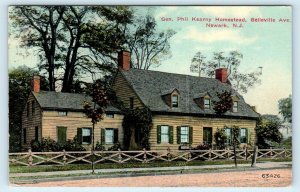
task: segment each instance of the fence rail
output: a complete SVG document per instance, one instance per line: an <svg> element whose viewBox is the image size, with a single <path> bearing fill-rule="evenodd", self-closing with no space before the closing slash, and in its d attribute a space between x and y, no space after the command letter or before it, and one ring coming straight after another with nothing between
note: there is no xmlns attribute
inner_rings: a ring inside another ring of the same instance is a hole
<svg viewBox="0 0 300 192"><path fill-rule="evenodd" d="M28 152L16 153L9 153L9 161L10 165L38 166L39 165L64 165L80 163L83 164L95 164L111 162L120 164L128 162L137 162L144 163L164 161L166 162L179 161L183 161L187 162L196 161L230 160L234 159L234 150L172 150L167 149L166 151L149 151L145 150L139 151L86 151L66 151L64 150L60 152L32 152L30 149ZM287 158L292 157L292 149L259 149L257 153L257 159L268 158L274 159L279 158ZM236 155L238 160L247 160L253 156L254 150L244 149L246 150L237 150Z"/></svg>

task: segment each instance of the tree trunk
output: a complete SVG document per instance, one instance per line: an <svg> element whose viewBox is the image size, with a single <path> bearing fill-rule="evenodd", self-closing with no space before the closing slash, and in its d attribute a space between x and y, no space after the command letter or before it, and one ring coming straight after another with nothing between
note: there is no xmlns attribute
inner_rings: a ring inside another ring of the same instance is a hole
<svg viewBox="0 0 300 192"><path fill-rule="evenodd" d="M254 149L252 158L252 162L251 167L256 167L256 162L258 150L258 146L254 146Z"/></svg>
<svg viewBox="0 0 300 192"><path fill-rule="evenodd" d="M132 134L131 135L130 137L129 150L138 150L138 146L135 141L135 133L136 135L135 131L135 127L131 125L130 129Z"/></svg>

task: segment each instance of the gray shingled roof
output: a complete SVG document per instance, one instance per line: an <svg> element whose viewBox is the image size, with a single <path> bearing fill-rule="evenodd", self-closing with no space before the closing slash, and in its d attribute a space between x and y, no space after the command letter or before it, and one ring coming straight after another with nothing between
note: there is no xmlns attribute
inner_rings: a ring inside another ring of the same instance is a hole
<svg viewBox="0 0 300 192"><path fill-rule="evenodd" d="M199 96L205 92L209 93L213 100L219 100L216 93L225 90L230 91L231 89L233 95L237 95L239 98L238 113L226 112L225 115L230 116L256 118L260 116L247 104L245 102L242 96L232 89L230 85L222 83L218 80L211 78L198 77L186 75L176 74L147 70L131 69L127 71L120 70L125 78L135 91L138 96L142 101L145 105L149 107L151 111L156 112L172 112L194 114L201 114L203 115L208 114L212 115L215 114L214 110L210 109L203 110L195 103L194 99L197 94L199 94ZM171 108L163 101L162 96L167 90L171 90L175 88L180 92L179 99L179 108Z"/></svg>
<svg viewBox="0 0 300 192"><path fill-rule="evenodd" d="M57 92L51 91L41 91L39 92L32 92L35 97L40 105L43 109L63 110L78 111L83 111L83 105L84 101L92 102L91 101L91 97L84 94L72 93ZM120 112L120 110L112 106L108 106L106 110L108 112Z"/></svg>

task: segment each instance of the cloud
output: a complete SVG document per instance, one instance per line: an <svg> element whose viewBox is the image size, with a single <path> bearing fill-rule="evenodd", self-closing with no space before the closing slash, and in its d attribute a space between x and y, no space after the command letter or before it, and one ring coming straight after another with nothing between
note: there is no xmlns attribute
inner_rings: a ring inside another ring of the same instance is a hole
<svg viewBox="0 0 300 192"><path fill-rule="evenodd" d="M210 43L224 41L229 41L238 44L250 44L256 41L258 37L247 37L243 35L242 34L239 30L232 30L228 29L220 30L216 30L212 31L212 30L201 31L195 27L191 26L186 29L186 30L181 32L181 34L176 34L180 41L181 40L192 40L204 43Z"/></svg>
<svg viewBox="0 0 300 192"><path fill-rule="evenodd" d="M206 14L211 15L218 17L230 17L228 16L235 17L245 17L252 16L252 15L256 17L261 15L261 14L258 7L254 6L212 6L205 6L201 7L194 7L192 8L200 11Z"/></svg>

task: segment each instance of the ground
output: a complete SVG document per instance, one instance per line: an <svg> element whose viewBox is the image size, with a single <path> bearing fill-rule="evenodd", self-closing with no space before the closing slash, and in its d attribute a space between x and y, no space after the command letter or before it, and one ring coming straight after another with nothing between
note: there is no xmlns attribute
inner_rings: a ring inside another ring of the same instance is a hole
<svg viewBox="0 0 300 192"><path fill-rule="evenodd" d="M206 173L196 174L167 175L159 176L148 176L130 177L108 178L95 179L81 180L63 181L49 182L45 182L34 184L22 184L18 186L50 187L49 186L55 187L60 186L67 187L82 187L86 186L101 187L285 187L291 185L292 179L292 169L287 168L285 169L254 170L250 171L238 171Z"/></svg>

